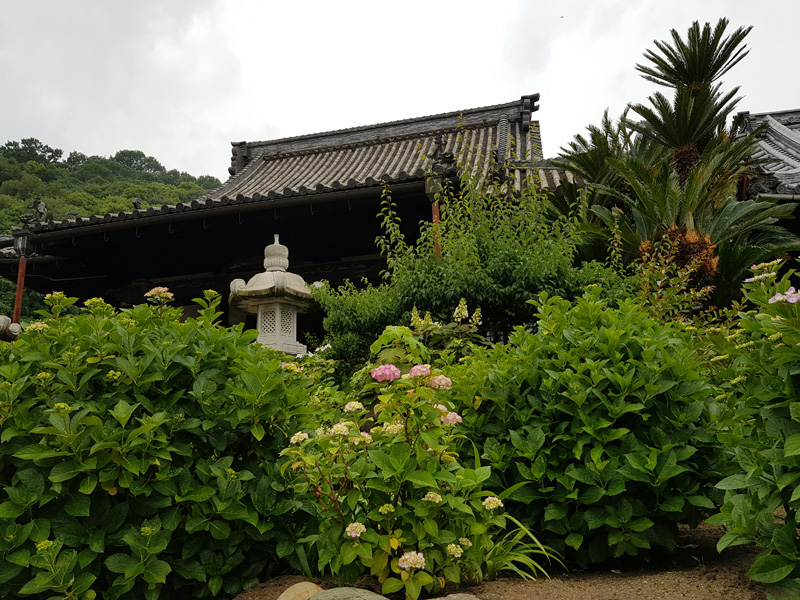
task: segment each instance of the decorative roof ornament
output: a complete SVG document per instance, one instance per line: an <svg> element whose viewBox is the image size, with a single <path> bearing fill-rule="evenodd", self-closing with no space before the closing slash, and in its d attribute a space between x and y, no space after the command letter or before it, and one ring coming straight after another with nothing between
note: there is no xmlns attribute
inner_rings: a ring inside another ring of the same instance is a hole
<svg viewBox="0 0 800 600"><path fill-rule="evenodd" d="M446 150L446 142L441 134L434 136L434 142L433 149L425 155L432 161L432 171L435 175L448 176L454 176L457 172L457 166L455 157L453 152Z"/></svg>
<svg viewBox="0 0 800 600"><path fill-rule="evenodd" d="M37 223L46 223L48 219L48 213L46 204L40 197L36 197L33 201L32 205L26 208L32 209L33 213L24 214L20 216L20 220L24 223L28 224Z"/></svg>
<svg viewBox="0 0 800 600"><path fill-rule="evenodd" d="M315 302L308 286L301 276L287 271L289 265L288 248L279 242L279 235L275 234L273 244L266 247L264 253L264 272L257 274L246 283L242 278L231 281L229 303L232 308L251 314L257 315L257 325L259 333L257 341L271 348L291 354L304 354L307 347L296 340L297 328L297 314L306 312L314 306Z"/></svg>

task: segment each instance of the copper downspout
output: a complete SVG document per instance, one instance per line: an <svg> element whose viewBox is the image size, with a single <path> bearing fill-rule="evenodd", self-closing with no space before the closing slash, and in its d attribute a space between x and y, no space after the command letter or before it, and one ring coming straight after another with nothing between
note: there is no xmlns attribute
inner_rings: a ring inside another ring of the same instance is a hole
<svg viewBox="0 0 800 600"><path fill-rule="evenodd" d="M24 286L27 261L27 259L24 255L19 258L19 266L17 279L15 300L12 323L20 323L22 304Z"/></svg>

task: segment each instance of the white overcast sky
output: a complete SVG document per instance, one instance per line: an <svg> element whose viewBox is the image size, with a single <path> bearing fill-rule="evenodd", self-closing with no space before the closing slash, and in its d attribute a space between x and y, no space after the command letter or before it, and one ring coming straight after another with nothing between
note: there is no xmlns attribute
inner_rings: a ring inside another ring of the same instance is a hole
<svg viewBox="0 0 800 600"><path fill-rule="evenodd" d="M616 117L628 102L642 102L658 87L642 79L633 68L655 39L666 40L672 27L684 33L693 20L716 22L723 15L735 26L754 25L747 39L751 54L724 78L727 89L738 84L744 97L737 110L760 112L800 108L800 0L576 0L392 1L120 0L0 0L0 143L32 136L63 150L108 156L121 149L137 149L157 158L165 167L227 179L231 140L267 140L508 102L530 93L541 93L539 119L546 157L552 157L588 124L598 122L607 107Z"/></svg>

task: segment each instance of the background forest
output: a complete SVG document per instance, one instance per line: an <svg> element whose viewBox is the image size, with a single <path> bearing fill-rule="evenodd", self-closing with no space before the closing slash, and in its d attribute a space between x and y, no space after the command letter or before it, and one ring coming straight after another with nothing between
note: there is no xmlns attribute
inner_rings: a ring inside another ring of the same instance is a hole
<svg viewBox="0 0 800 600"><path fill-rule="evenodd" d="M174 169L168 170L157 160L137 150L120 150L111 157L91 156L75 151L63 158L63 150L51 147L34 138L26 138L19 141L9 141L0 147L0 234L10 234L11 227L20 225L20 216L32 212L31 206L34 198L41 198L46 204L49 218L55 220L68 219L70 211L82 215L104 214L132 209L132 199L139 198L144 206L152 205L173 204L193 199L222 184L217 178L206 175L198 177Z"/></svg>

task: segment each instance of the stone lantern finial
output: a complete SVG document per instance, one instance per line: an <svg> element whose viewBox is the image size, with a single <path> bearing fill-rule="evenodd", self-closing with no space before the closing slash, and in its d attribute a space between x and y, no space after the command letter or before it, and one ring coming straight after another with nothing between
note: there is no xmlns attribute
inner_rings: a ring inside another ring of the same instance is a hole
<svg viewBox="0 0 800 600"><path fill-rule="evenodd" d="M246 283L242 278L231 281L229 303L232 308L257 315L259 335L257 341L272 348L292 354L306 353L306 346L296 341L297 323L297 313L309 310L315 302L307 285L301 276L287 271L289 265L288 248L280 243L278 234L275 234L273 244L267 246L264 251L264 272L257 274Z"/></svg>
<svg viewBox="0 0 800 600"><path fill-rule="evenodd" d="M288 269L289 263L288 257L289 253L287 247L279 243L279 234L275 234L273 244L266 247L264 251L265 260L263 264L267 272L284 272Z"/></svg>

